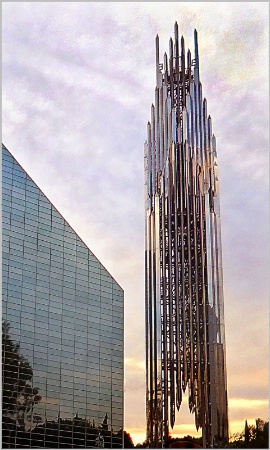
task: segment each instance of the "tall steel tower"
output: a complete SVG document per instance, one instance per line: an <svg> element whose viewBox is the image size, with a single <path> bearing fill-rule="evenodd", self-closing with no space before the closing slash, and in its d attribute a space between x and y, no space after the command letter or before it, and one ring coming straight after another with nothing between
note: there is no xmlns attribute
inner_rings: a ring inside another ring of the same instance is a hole
<svg viewBox="0 0 270 450"><path fill-rule="evenodd" d="M195 413L196 429L202 428L204 449L224 445L228 438L228 422L222 264L217 156L215 137L212 133L211 117L207 115L207 102L202 96L202 87L200 82L197 31L194 31L195 55L193 60L189 49L186 56L183 36L179 42L177 22L174 29L174 40L170 39L169 56L165 53L163 63L159 59L159 36L156 37L156 76L155 103L151 109L151 120L148 124L145 148L145 223L146 227L145 244L145 290L147 391L146 395L147 437L150 448L163 446L175 421L175 411L180 409L183 391L188 390L190 412Z"/></svg>

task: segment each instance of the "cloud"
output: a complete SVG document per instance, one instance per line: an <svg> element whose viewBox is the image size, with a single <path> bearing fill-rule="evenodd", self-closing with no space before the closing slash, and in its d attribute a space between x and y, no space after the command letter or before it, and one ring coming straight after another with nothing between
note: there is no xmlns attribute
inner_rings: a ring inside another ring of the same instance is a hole
<svg viewBox="0 0 270 450"><path fill-rule="evenodd" d="M229 403L230 409L239 409L239 407L243 408L244 410L249 409L254 409L260 407L268 407L269 401L268 399L259 400L255 399L245 399L231 398Z"/></svg>
<svg viewBox="0 0 270 450"><path fill-rule="evenodd" d="M3 141L25 169L104 265L125 290L125 356L126 360L125 425L128 431L135 427L144 431L145 415L145 378L143 363L145 351L144 315L144 203L143 145L155 86L155 35L159 33L161 56L168 48L169 37L173 34L174 21L178 21L180 32L193 53L193 29L197 28L199 35L201 78L217 141L220 181L228 379L229 397L263 400L266 394L268 349L267 344L268 273L267 268L268 178L268 11L266 3L161 2L157 3L79 2L22 3L4 2L3 7ZM194 418L182 412L181 422L192 424ZM237 408L232 408L234 424L237 424ZM257 406L253 410L247 411L254 416Z"/></svg>

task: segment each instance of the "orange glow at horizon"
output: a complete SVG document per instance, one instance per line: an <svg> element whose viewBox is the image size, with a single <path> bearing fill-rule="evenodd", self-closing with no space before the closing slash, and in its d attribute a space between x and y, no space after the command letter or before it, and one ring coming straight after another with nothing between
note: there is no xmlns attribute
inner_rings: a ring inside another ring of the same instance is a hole
<svg viewBox="0 0 270 450"><path fill-rule="evenodd" d="M229 401L229 433L230 437L237 433L243 433L246 419L249 425L255 425L256 418L260 418L268 422L268 409L269 399L230 398ZM183 423L174 426L174 429L169 433L173 437L183 438L185 436L190 435L194 437L201 437L201 429L197 432L194 424L190 423L186 423L186 416ZM139 427L126 427L125 431L131 435L134 445L145 442L146 437L145 428ZM234 418L230 420L230 416L234 416ZM189 416L192 420L192 415ZM186 403L185 398L184 399L184 403Z"/></svg>

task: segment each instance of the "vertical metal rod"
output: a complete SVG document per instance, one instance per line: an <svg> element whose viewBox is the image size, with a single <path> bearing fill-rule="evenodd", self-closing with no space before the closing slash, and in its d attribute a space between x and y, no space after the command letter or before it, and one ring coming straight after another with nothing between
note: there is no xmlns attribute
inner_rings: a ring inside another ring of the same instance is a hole
<svg viewBox="0 0 270 450"><path fill-rule="evenodd" d="M145 275L146 341L147 393L146 397L147 429L147 441L152 448L164 445L175 422L175 408L180 409L182 401L182 394L188 385L190 411L195 414L195 428L202 428L203 444L205 448L213 446L222 447L228 441L228 422L223 288L222 261L216 140L212 132L212 120L207 114L207 101L203 99L200 78L198 39L197 30L194 31L195 57L192 61L190 50L185 56L185 43L182 35L179 47L178 23L174 25L174 40L169 40L169 59L165 52L163 67L159 62L159 37L156 35L156 80L155 103L151 109L151 121L147 128L147 141L145 145Z"/></svg>

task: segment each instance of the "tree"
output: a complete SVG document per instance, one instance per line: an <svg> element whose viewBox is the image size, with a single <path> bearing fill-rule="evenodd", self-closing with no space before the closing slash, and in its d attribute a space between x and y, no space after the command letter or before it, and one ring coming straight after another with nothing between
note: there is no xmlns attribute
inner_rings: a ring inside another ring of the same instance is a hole
<svg viewBox="0 0 270 450"><path fill-rule="evenodd" d="M250 430L251 432L249 425L248 427L247 419L245 422L244 438L245 445L248 449L248 447L250 439Z"/></svg>
<svg viewBox="0 0 270 450"><path fill-rule="evenodd" d="M259 418L256 421L256 425L249 426L246 420L244 430L242 433L238 433L233 436L230 441L228 448L269 448L269 423Z"/></svg>
<svg viewBox="0 0 270 450"><path fill-rule="evenodd" d="M134 446L132 438L130 434L125 431L124 432L124 446L125 450L127 448L134 448Z"/></svg>
<svg viewBox="0 0 270 450"><path fill-rule="evenodd" d="M33 377L33 369L28 361L20 352L20 347L19 343L15 343L10 336L10 324L4 320L2 324L2 391L3 399L2 408L3 426L16 425L25 430L25 418L30 412L32 416L34 405L38 403L42 398L39 394L39 389L30 385Z"/></svg>
<svg viewBox="0 0 270 450"><path fill-rule="evenodd" d="M191 446L192 444L202 446L202 437L196 438L189 435L187 435L182 438L169 436L164 446L165 448L169 448L170 445L181 442L190 443Z"/></svg>
<svg viewBox="0 0 270 450"><path fill-rule="evenodd" d="M155 448L169 448L170 445L177 443L183 443L183 445L187 445L192 447L194 445L202 446L202 437L193 437L189 435L187 435L182 438L169 436L167 440L165 442L163 447L162 446L160 442L159 447ZM140 443L136 444L135 448L149 448L149 444L146 439L142 444Z"/></svg>
<svg viewBox="0 0 270 450"><path fill-rule="evenodd" d="M142 444L140 443L136 444L135 448L149 448L148 445L147 441L145 440Z"/></svg>

